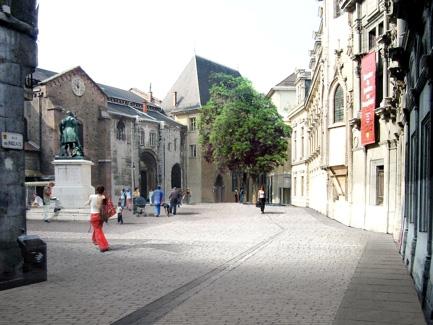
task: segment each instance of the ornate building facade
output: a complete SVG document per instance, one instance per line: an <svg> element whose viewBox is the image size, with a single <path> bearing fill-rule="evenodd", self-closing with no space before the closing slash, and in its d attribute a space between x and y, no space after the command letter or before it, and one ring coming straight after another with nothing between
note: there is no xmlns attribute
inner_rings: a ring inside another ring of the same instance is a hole
<svg viewBox="0 0 433 325"><path fill-rule="evenodd" d="M405 163L401 168L404 180L401 190L404 194L401 201L402 227L400 241L401 253L411 275L413 279L424 309L426 319L430 325L433 321L433 270L431 262L433 237L432 172L432 136L431 119L433 111L433 1L387 1L390 20L393 24L388 34L389 73L392 80L392 89L388 111L390 128L399 138L398 150L404 155Z"/></svg>

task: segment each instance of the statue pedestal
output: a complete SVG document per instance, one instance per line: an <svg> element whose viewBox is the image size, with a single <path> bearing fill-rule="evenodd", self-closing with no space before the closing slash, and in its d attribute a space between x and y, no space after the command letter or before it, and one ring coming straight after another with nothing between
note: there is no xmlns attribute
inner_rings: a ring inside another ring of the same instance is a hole
<svg viewBox="0 0 433 325"><path fill-rule="evenodd" d="M94 194L94 187L91 186L91 166L94 165L91 161L80 159L59 159L52 162L55 169L55 185L53 189L53 196L60 200L61 206L65 208L78 208L83 207L84 202L87 201L90 194Z"/></svg>

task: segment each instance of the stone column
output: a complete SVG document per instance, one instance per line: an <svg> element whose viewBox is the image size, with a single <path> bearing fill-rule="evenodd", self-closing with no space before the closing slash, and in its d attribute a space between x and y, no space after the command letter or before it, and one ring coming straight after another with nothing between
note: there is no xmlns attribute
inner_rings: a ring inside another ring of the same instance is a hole
<svg viewBox="0 0 433 325"><path fill-rule="evenodd" d="M0 147L0 177L1 181L0 192L0 289L10 287L10 284L22 277L22 267L23 260L17 242L17 237L26 231L25 172L23 143L24 123L24 99L31 100L31 74L37 65L37 13L35 0L22 1L18 0L10 0L8 1L0 1L0 129L2 140ZM15 140L5 145L3 139L12 136Z"/></svg>

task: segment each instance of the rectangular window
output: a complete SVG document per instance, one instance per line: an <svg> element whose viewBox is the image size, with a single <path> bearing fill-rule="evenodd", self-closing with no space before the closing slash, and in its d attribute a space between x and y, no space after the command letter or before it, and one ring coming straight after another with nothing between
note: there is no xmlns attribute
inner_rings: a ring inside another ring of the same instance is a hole
<svg viewBox="0 0 433 325"><path fill-rule="evenodd" d="M409 192L408 199L409 203L408 206L409 220L412 224L414 222L417 211L417 200L418 196L417 189L417 183L418 163L419 159L418 154L418 146L417 131L414 131L411 136L410 145L409 178Z"/></svg>
<svg viewBox="0 0 433 325"><path fill-rule="evenodd" d="M190 131L195 131L197 128L197 122L196 117L192 117L191 119L190 117Z"/></svg>
<svg viewBox="0 0 433 325"><path fill-rule="evenodd" d="M297 179L295 176L293 179L293 195L296 196L296 183Z"/></svg>
<svg viewBox="0 0 433 325"><path fill-rule="evenodd" d="M375 48L376 46L376 36L377 38L376 31L376 27L369 31L368 36L368 50L371 50Z"/></svg>
<svg viewBox="0 0 433 325"><path fill-rule="evenodd" d="M145 132L142 128L140 131L140 138L139 136L140 145L145 145Z"/></svg>
<svg viewBox="0 0 433 325"><path fill-rule="evenodd" d="M190 157L193 158L197 157L197 150L196 145L190 145Z"/></svg>
<svg viewBox="0 0 433 325"><path fill-rule="evenodd" d="M301 160L304 156L304 129L302 126L301 131Z"/></svg>
<svg viewBox="0 0 433 325"><path fill-rule="evenodd" d="M374 160L370 161L370 170L369 193L369 205L383 205L384 189L384 162L382 158L378 160Z"/></svg>
<svg viewBox="0 0 433 325"><path fill-rule="evenodd" d="M301 196L304 196L304 176L302 176L301 179Z"/></svg>
<svg viewBox="0 0 433 325"><path fill-rule="evenodd" d="M296 161L297 157L297 144L296 135L296 131L294 131L293 134L293 161Z"/></svg>
<svg viewBox="0 0 433 325"><path fill-rule="evenodd" d="M177 139L174 139L174 151L177 151Z"/></svg>
<svg viewBox="0 0 433 325"><path fill-rule="evenodd" d="M153 132L152 131L149 135L149 145L152 146L156 146L156 134Z"/></svg>
<svg viewBox="0 0 433 325"><path fill-rule="evenodd" d="M376 205L383 205L384 191L384 166L382 165L378 165L380 166L376 166Z"/></svg>
<svg viewBox="0 0 433 325"><path fill-rule="evenodd" d="M170 141L168 144L168 151L171 151L171 147L172 145Z"/></svg>
<svg viewBox="0 0 433 325"><path fill-rule="evenodd" d="M429 228L430 215L431 185L431 141L430 134L431 136L431 130L430 115L422 122L421 133L422 131L421 140L421 145L422 151L420 176L421 187L420 200L421 209L420 214L419 230L422 232L427 232Z"/></svg>

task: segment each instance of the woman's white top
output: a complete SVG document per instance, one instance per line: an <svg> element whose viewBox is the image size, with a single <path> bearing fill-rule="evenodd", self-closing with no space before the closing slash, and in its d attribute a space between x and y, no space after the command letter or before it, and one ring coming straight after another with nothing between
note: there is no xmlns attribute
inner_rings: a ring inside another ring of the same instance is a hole
<svg viewBox="0 0 433 325"><path fill-rule="evenodd" d="M263 190L259 190L258 193L259 198L265 198L265 192Z"/></svg>
<svg viewBox="0 0 433 325"><path fill-rule="evenodd" d="M89 197L88 203L89 201L90 203L90 213L100 213L100 208L102 201L105 197L102 195L95 194L91 194ZM99 199L99 203L98 201Z"/></svg>

